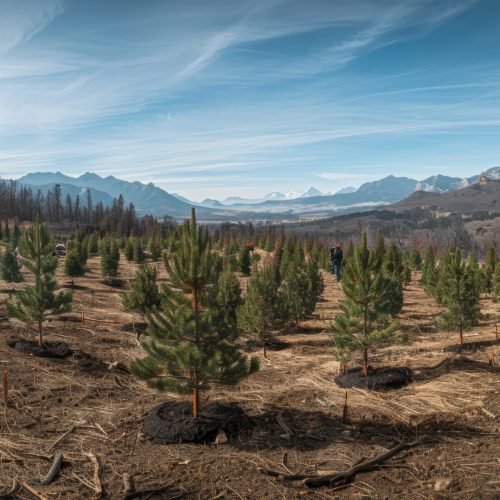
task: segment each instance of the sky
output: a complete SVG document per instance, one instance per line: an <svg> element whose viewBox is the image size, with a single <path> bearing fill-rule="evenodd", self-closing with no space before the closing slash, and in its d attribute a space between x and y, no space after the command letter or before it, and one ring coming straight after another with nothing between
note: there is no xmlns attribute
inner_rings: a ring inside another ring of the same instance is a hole
<svg viewBox="0 0 500 500"><path fill-rule="evenodd" d="M259 197L273 191L305 191L310 185L326 192L391 175L421 179L438 173L466 178L500 163L500 2L493 0L0 0L0 178L15 178L34 171L58 171L75 176L88 172L153 183L197 201L207 198L223 199L228 196Z"/></svg>

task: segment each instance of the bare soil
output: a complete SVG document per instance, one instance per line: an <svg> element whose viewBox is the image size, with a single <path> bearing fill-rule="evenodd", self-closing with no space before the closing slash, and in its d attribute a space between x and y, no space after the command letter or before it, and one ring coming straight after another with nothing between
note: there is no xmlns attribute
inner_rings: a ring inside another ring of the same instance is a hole
<svg viewBox="0 0 500 500"><path fill-rule="evenodd" d="M325 275L326 290L313 318L300 324L299 329L280 336L275 346L268 351L269 361L262 360L261 370L234 387L213 387L202 396L204 402L237 403L252 420L252 430L228 441L211 444L156 444L144 436L144 416L157 404L186 401L185 397L155 391L126 371L131 360L144 354L134 334L134 325L142 323L141 317L122 311L121 296L127 287L113 288L101 282L98 257L90 259L91 274L75 281L73 313L45 324L46 341L68 343L74 354L62 360L34 357L7 346L10 338L35 340L33 330L13 321L0 323L0 370L9 369L9 404L0 403L0 496L17 486L11 498L80 499L96 497L95 463L99 463L104 498L125 498L123 475L131 477L137 490L147 491L135 498L252 499L339 498L416 498L491 499L500 497L500 424L499 343L494 332L500 319L499 305L483 297L481 324L465 335L465 342L474 346L455 353L458 333L435 330L434 321L440 309L419 285L417 274L405 292L405 305L401 318L400 339L410 341L372 353L369 363L375 368L410 368L414 381L400 389L382 392L356 388L342 389L335 382L340 366L331 354L328 325L337 311L343 291L330 275ZM344 489L325 487L310 489L299 480L287 480L267 474L266 469L313 475L345 470L361 460L377 456L398 443L420 439L419 444L396 455L376 470L360 474ZM32 485L30 481L43 481L58 451L64 455L62 468L50 486ZM132 279L136 268L133 264L121 262L120 279ZM260 347L245 342L245 348L261 356ZM347 424L342 419L347 392ZM10 290L10 284L0 282L0 290ZM8 296L8 292L0 294L0 307ZM166 278L163 268L158 264L161 280ZM59 276L60 284L70 284L63 276ZM350 368L362 363L360 358Z"/></svg>

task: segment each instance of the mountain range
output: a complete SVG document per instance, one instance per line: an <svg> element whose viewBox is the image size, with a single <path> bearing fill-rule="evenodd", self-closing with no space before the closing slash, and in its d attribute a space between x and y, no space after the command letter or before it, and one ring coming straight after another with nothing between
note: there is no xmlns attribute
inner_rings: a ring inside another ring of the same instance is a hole
<svg viewBox="0 0 500 500"><path fill-rule="evenodd" d="M452 192L478 183L481 176L494 180L500 180L500 167L494 167L478 175L466 178L436 175L420 181L406 177L388 176L382 179L365 183L358 188L345 188L334 194L321 192L312 186L302 193L270 193L262 199L246 199L235 197L227 198L223 202L212 199L206 199L200 203L193 202L179 194L170 194L152 183L130 182L111 176L104 177L88 172L76 178L58 172L54 173L29 173L17 181L22 184L45 191L58 184L62 187L63 199L69 194L74 198L79 194L83 204L89 191L94 203L101 201L104 205L110 205L114 199L122 195L126 203L133 203L139 215L151 214L157 216L169 216L183 218L189 216L192 206L197 207L198 216L202 219L257 219L274 218L279 215L299 217L306 214L310 217L321 217L397 203L413 194L418 198L418 192L439 194Z"/></svg>

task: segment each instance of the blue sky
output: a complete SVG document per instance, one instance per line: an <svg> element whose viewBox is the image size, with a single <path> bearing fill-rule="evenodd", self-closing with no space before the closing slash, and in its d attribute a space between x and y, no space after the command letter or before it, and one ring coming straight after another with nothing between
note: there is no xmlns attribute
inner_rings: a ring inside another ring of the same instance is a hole
<svg viewBox="0 0 500 500"><path fill-rule="evenodd" d="M0 177L17 177L32 171L60 171L73 176L88 171L152 183L197 200L207 197L222 198L232 195L256 197L271 191L305 190L311 184L326 192L393 174L421 178L438 173L467 177L500 163L500 3L496 0L182 0L0 0Z"/></svg>

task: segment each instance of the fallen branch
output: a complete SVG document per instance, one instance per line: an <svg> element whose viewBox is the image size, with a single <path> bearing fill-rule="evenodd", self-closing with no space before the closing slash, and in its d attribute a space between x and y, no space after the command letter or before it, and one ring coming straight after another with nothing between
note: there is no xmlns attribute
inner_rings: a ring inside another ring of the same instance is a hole
<svg viewBox="0 0 500 500"><path fill-rule="evenodd" d="M355 478L356 474L362 472L366 472L377 467L387 460L403 450L417 445L421 441L415 441L408 443L402 443L391 449L371 459L367 460L363 457L354 463L352 467L346 471L338 473L325 475L297 474L292 472L288 467L286 457L286 453L283 459L283 467L286 471L272 469L258 468L259 472L263 473L289 481L303 481L303 484L310 487L314 487L326 485L336 488L340 488L344 487Z"/></svg>
<svg viewBox="0 0 500 500"><path fill-rule="evenodd" d="M94 473L93 477L94 481L94 491L97 497L101 497L103 493L102 481L101 480L101 464L97 456L90 452L84 454L90 459L94 466Z"/></svg>
<svg viewBox="0 0 500 500"><path fill-rule="evenodd" d="M494 420L495 418L496 420L496 415L495 415L487 410L488 409L483 408L482 407L480 411L486 416Z"/></svg>
<svg viewBox="0 0 500 500"><path fill-rule="evenodd" d="M339 473L333 474L314 476L303 480L303 484L309 487L328 486L334 487L346 484L352 481L358 473L367 471L381 464L401 451L420 444L420 441L414 441L409 443L402 443L373 458L356 465L345 471Z"/></svg>
<svg viewBox="0 0 500 500"><path fill-rule="evenodd" d="M59 453L55 454L54 459L52 465L47 474L45 478L41 481L30 481L30 484L37 486L47 486L51 484L57 475L61 467L63 459L63 454L59 452Z"/></svg>
<svg viewBox="0 0 500 500"><path fill-rule="evenodd" d="M27 491L40 500L48 500L48 498L43 495L32 488L26 483L21 481L19 484L22 487Z"/></svg>
<svg viewBox="0 0 500 500"><path fill-rule="evenodd" d="M76 427L72 426L70 428L57 439L47 448L47 452L48 452L60 443L64 438L75 430L75 428Z"/></svg>
<svg viewBox="0 0 500 500"><path fill-rule="evenodd" d="M280 471L273 469L258 468L259 472L268 474L268 475L290 481L304 480L309 478L312 476L309 474L292 474L282 471Z"/></svg>

